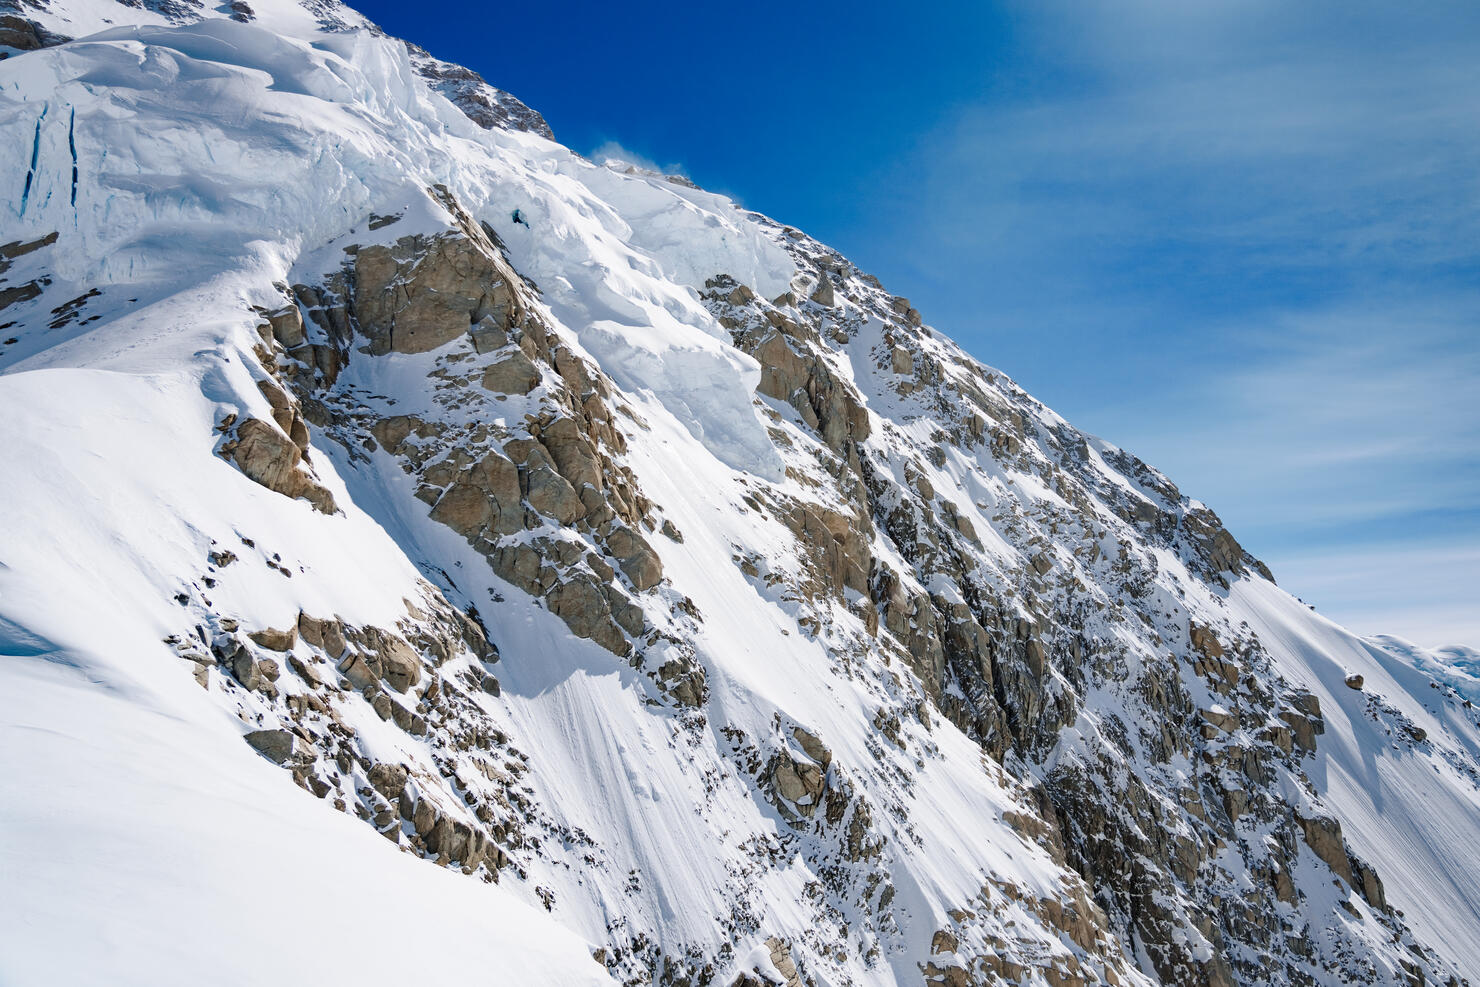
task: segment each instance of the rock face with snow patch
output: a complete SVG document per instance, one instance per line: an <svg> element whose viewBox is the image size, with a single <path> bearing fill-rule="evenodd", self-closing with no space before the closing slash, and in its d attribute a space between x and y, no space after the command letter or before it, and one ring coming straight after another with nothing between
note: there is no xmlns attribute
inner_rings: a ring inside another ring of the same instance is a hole
<svg viewBox="0 0 1480 987"><path fill-rule="evenodd" d="M0 65L0 159L30 190L0 228L0 408L25 425L5 436L4 461L37 466L3 481L16 521L0 541L0 629L20 652L65 654L87 683L146 680L176 720L231 735L231 772L270 771L412 854L525 899L590 942L610 978L627 984L1453 983L1479 963L1475 859L1445 840L1480 838L1480 728L1459 679L1398 648L1359 641L1294 602L1204 506L1127 452L1080 432L925 324L920 312L826 246L682 181L588 162L551 143L542 118L475 75L383 36L338 4L114 7L56 1L0 21L13 56ZM271 167L307 168L291 195L258 194ZM197 86L219 93L219 104L182 123L180 98ZM89 518L44 552L31 533L56 521ZM148 27L64 43L103 28L98 10ZM90 602L89 628L52 601L72 592ZM237 195L205 194L233 174Z"/></svg>

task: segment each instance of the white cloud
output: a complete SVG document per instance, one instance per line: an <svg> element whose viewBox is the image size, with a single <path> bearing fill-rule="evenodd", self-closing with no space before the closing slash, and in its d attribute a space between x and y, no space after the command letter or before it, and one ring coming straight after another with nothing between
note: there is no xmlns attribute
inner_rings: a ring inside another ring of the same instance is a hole
<svg viewBox="0 0 1480 987"><path fill-rule="evenodd" d="M1480 8L1453 4L1285 3L1272 0L1053 0L1022 6L1022 29L1037 48L1036 88L1010 86L956 112L890 179L880 206L922 246L910 263L949 298L942 314L917 297L925 314L1032 387L1072 419L1133 451L1220 512L1239 539L1273 566L1282 583L1363 632L1395 632L1427 644L1480 643L1480 563L1480 305L1473 278L1474 243L1480 242L1480 131L1474 127L1474 93L1480 90Z"/></svg>
<svg viewBox="0 0 1480 987"><path fill-rule="evenodd" d="M1457 644L1480 648L1480 538L1463 545L1373 545L1349 550L1290 554L1275 560L1275 574L1282 584L1326 615L1363 635L1394 634L1431 649Z"/></svg>
<svg viewBox="0 0 1480 987"><path fill-rule="evenodd" d="M1467 313L1480 311L1480 296L1454 295L1421 302L1357 305L1286 314L1257 329L1231 331L1262 338L1258 351L1236 365L1207 367L1145 399L1089 415L1109 437L1166 469L1196 496L1210 501L1233 521L1247 521L1257 531L1284 541L1297 534L1280 528L1312 528L1357 522L1377 523L1415 513L1480 510L1480 354ZM1178 407L1176 415L1153 414L1153 407Z"/></svg>

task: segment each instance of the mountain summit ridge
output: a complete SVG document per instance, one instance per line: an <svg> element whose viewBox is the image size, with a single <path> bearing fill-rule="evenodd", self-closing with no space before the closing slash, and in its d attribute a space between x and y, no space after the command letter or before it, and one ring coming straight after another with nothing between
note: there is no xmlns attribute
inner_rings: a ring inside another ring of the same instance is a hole
<svg viewBox="0 0 1480 987"><path fill-rule="evenodd" d="M461 979L517 952L527 979L638 984L1093 983L1459 983L1478 966L1480 724L1458 681L1391 642L1359 640L1291 598L1206 507L1123 449L1081 432L926 324L919 312L828 246L684 181L594 164L555 143L539 115L471 74L383 34L346 6L273 0L221 6L4 0L0 172L17 176L0 242L0 406L13 426L0 440L12 523L0 540L0 638L5 692L28 699L0 723L23 761L0 817L26 843L78 846L69 901L111 935L72 948L54 903L28 924L17 896L0 931L3 980L154 982L206 969L228 983L307 978L325 959L300 945L320 914L338 916L321 949L358 977L388 981L377 954L430 944L438 924L395 913L454 899L460 910L430 971ZM242 912L297 970L280 976L177 934L202 916L226 928ZM415 898L368 902L345 877L316 881L311 861L341 852ZM5 865L35 901L59 865L11 853ZM346 948L347 929L402 929L374 947ZM150 865L127 869L100 849L122 840ZM247 851L270 878L240 892ZM230 840L192 830L196 810ZM163 848L186 846L194 871Z"/></svg>

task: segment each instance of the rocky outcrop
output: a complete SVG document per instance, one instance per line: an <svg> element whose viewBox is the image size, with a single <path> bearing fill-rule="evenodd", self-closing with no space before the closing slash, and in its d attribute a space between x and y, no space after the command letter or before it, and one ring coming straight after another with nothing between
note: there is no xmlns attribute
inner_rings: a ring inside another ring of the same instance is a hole
<svg viewBox="0 0 1480 987"><path fill-rule="evenodd" d="M868 439L872 426L858 391L834 372L824 358L821 338L790 316L781 306L759 300L750 289L726 275L706 280L707 297L718 314L719 323L729 331L736 346L757 359L763 370L758 392L792 405L834 452L845 452L850 444Z"/></svg>
<svg viewBox="0 0 1480 987"><path fill-rule="evenodd" d="M768 303L731 278L710 279L704 298L733 341L761 362L762 412L789 445L791 486L751 484L743 504L791 536L785 573L738 545L732 561L759 591L782 595L801 632L827 642L832 661L890 667L898 693L870 714L880 749L909 750L908 722L951 721L1005 771L1034 776L1033 812L1013 813L1013 826L1081 881L1055 897L994 885L940 931L922 973L928 982L971 983L1036 976L1056 984L1106 980L1127 970L1123 942L1165 983L1231 984L1329 962L1285 906L1311 896L1299 883L1301 848L1389 919L1379 875L1293 811L1272 779L1297 778L1323 727L1317 703L1278 680L1256 638L1165 591L1169 557L1214 590L1260 570L1215 517L1132 456L1096 449L1013 387L933 339L908 304L809 256L794 290ZM626 435L642 427L607 379L562 340L491 234L435 189L454 222L446 233L349 251L347 268L293 291L294 303L263 312L265 359L292 400L264 389L278 435L311 421L355 457L383 456L405 473L428 517L466 540L501 580L651 682L653 699L699 730L710 713L705 671L688 642L700 616L666 580L658 532L682 542L624 464ZM718 726L756 794L782 822L782 844L816 867L826 907L888 915L889 845L876 820L908 810L880 802L813 732L778 717L776 735L756 740ZM431 735L442 703L495 702L504 690L482 662L449 676L403 630L357 628L304 616L292 642L263 640L222 665L231 681L264 702L280 702L293 682L351 698L415 738ZM362 764L357 803L377 830L427 856L487 873L508 860L509 841L412 764ZM412 415L354 391L353 360L409 359L426 370L431 401ZM868 354L867 374L919 417L878 418L836 356L843 344ZM1046 956L993 924L1003 908L1025 909L1076 947ZM658 967L656 947L635 944L610 953L612 968ZM1096 456L1135 479L1136 489L1107 481ZM1035 499L1011 495L1017 482L1049 493ZM1057 756L1064 735L1078 737L1072 758ZM1271 835L1260 842L1242 838L1249 825ZM1259 942L1262 960L1239 946Z"/></svg>
<svg viewBox="0 0 1480 987"><path fill-rule="evenodd" d="M306 499L317 511L327 514L337 513L338 508L331 492L318 481L304 460L303 449L277 425L252 417L238 420L231 416L220 425L229 435L218 451L236 464L243 474L258 484L292 499Z"/></svg>
<svg viewBox="0 0 1480 987"><path fill-rule="evenodd" d="M741 972L729 987L803 987L803 983L796 965L786 944L783 939L773 936L765 940L766 957L769 961L770 970L763 970L758 966L747 972Z"/></svg>
<svg viewBox="0 0 1480 987"><path fill-rule="evenodd" d="M417 496L428 506L430 519L455 531L482 554L498 577L541 601L578 636L647 668L635 651L656 641L635 595L660 589L663 580L662 560L650 541L651 506L620 459L626 448L608 382L550 330L528 288L508 264L492 231L473 220L443 188L428 192L453 218L452 228L439 235L403 237L390 246L350 248L346 267L317 286L296 286L297 305L266 314L279 364L297 365L289 379L334 438L352 450L367 447L390 454L418 481ZM391 358L435 353L434 386L449 401L449 421L434 415L365 415L363 401L338 395L339 372L354 358ZM686 658L669 656L648 670L658 688L682 705L695 705L703 695L703 671ZM472 394L491 408L511 399L527 399L532 409L516 424L467 426L464 406ZM292 314L305 307L313 325L337 348L335 361L324 361L309 330L296 332Z"/></svg>
<svg viewBox="0 0 1480 987"><path fill-rule="evenodd" d="M554 141L554 136L542 115L508 93L490 85L477 73L462 66L436 59L419 46L406 42L406 47L417 72L435 90L445 96L476 124L485 129L499 129L530 132Z"/></svg>
<svg viewBox="0 0 1480 987"><path fill-rule="evenodd" d="M336 617L317 617L303 612L288 630L268 628L243 634L237 620L218 614L209 619L219 630L211 645L212 658L183 651L195 668L215 668L204 684L245 717L264 724L243 737L254 750L290 771L300 787L371 824L387 839L436 861L491 880L511 862L510 851L521 844L528 806L515 781L522 767L511 773L494 765L522 764L522 757L492 725L482 704L498 692L480 687L498 653L476 622L450 605L435 588L422 583L422 595L395 629L350 624ZM354 723L366 714L401 731L411 760L395 763L372 760ZM480 768L479 780L448 778L453 763ZM186 650L186 636L172 635L165 643Z"/></svg>
<svg viewBox="0 0 1480 987"><path fill-rule="evenodd" d="M429 237L408 235L391 246L369 246L356 252L354 263L354 307L361 330L367 335L371 354L428 352L468 335L474 326L485 325L506 331L522 322L526 313L514 287L518 278L484 236L458 232Z"/></svg>
<svg viewBox="0 0 1480 987"><path fill-rule="evenodd" d="M461 472L441 495L432 508L431 518L449 526L474 543L521 531L524 526L523 494L518 467L499 452L491 451Z"/></svg>
<svg viewBox="0 0 1480 987"><path fill-rule="evenodd" d="M43 274L16 285L8 285L6 275L15 260L56 243L59 233L53 232L42 237L27 241L13 241L0 245L0 312L14 305L40 297L51 280L48 275ZM0 39L6 36L5 21L16 19L0 16ZM0 44L6 43L1 39Z"/></svg>
<svg viewBox="0 0 1480 987"><path fill-rule="evenodd" d="M10 48L20 52L33 51L63 43L72 39L47 29L33 20L13 13L0 13L0 47ZM5 58L9 53L0 51L0 59Z"/></svg>
<svg viewBox="0 0 1480 987"><path fill-rule="evenodd" d="M277 729L251 731L243 737L249 745L268 759L280 764L290 763L297 751L297 738L287 730Z"/></svg>
<svg viewBox="0 0 1480 987"><path fill-rule="evenodd" d="M1162 982L1231 984L1288 974L1325 962L1302 926L1279 918L1279 903L1303 900L1292 876L1299 843L1315 840L1323 866L1371 902L1382 899L1335 836L1304 821L1271 783L1278 766L1295 778L1324 727L1315 698L1280 683L1256 639L1179 612L1165 625L1138 606L1165 584L1157 551L1169 551L1216 591L1238 578L1272 578L1207 509L1186 499L1164 476L1119 449L1098 449L1002 379L933 339L907 301L889 296L868 281L801 276L797 290L767 303L729 277L712 278L704 298L735 343L762 363L760 393L790 405L827 450L817 455L821 474L858 477L862 517L827 519L761 495L747 503L789 523L802 555L816 560L797 597L810 603L802 626L828 627L828 600L844 589L865 591L870 607L850 607L880 650L911 668L935 708L1007 765L1044 764L1069 724L1097 738L1044 771L1035 833L1083 878L1107 934L1133 942ZM809 823L830 797L827 767L778 745L759 768L760 786L789 824ZM866 338L879 382L925 421L938 424L936 446L922 445L895 420L871 422L860 392L833 371L837 345L858 349ZM1059 505L1024 509L1031 500L999 495L963 503L944 467L979 448L1010 485L1017 474L1051 491ZM964 984L1022 977L1028 967L1000 957L1000 943L962 946L979 960L935 960L924 969L927 981ZM1020 567L1005 570L982 562L981 515L1020 553ZM1175 758L1196 766L1196 778L1174 792L1148 780ZM788 233L803 271L834 263L822 248ZM1126 647L1113 628L1126 624L1142 628L1149 648ZM1095 455L1138 485L1139 495L1106 480ZM1239 836L1250 820L1279 839L1258 846ZM1043 968L1049 982L1084 982L1070 965ZM1097 706L1099 722L1086 728L1081 717L1096 695L1115 699ZM881 709L874 726L887 738L896 720ZM749 575L762 569L742 553L735 560ZM1262 960L1250 960L1238 943L1257 943ZM1320 920L1338 931L1344 919L1334 912ZM859 537L856 546L835 545L834 535ZM1145 766L1127 775L1125 757ZM1260 875L1251 887L1240 874Z"/></svg>
<svg viewBox="0 0 1480 987"><path fill-rule="evenodd" d="M793 820L814 815L822 804L827 790L827 776L833 755L817 737L799 728L794 728L794 737L805 753L801 758L784 747L773 756L766 779L774 796L774 803L784 817Z"/></svg>
<svg viewBox="0 0 1480 987"><path fill-rule="evenodd" d="M405 851L488 881L503 873L592 942L615 979L633 987L849 984L919 979L944 984L1436 982L1442 969L1387 899L1376 867L1389 849L1342 839L1339 798L1320 795L1342 750L1387 756L1385 740L1347 748L1353 722L1374 718L1397 749L1476 774L1445 728L1474 720L1406 713L1336 663L1316 664L1343 702L1330 751L1320 704L1281 676L1307 673L1285 638L1259 629L1262 568L1211 513L1137 458L1076 429L923 324L919 311L825 247L668 176L594 168L535 137L483 137L407 75L400 48L359 34L354 69L399 107L364 133L412 136L404 159L343 129L291 145L320 149L313 173L350 182L296 231L275 202L241 200L233 218L270 205L295 283L257 284L231 274L219 305L194 287L207 398L221 401L220 461L273 491L329 512L353 492L354 519L324 519L216 470L247 502L225 497L187 520L196 554L161 568L166 666L296 784ZM25 355L124 310L127 263L87 254L65 224L57 235L0 246L0 305L25 325L0 340L4 352ZM639 347L644 314L663 335L732 342L723 401L710 403L691 361L655 357L685 388L624 391L597 366L654 382L600 334L608 318ZM542 120L475 75L411 49L411 67L479 125L548 133ZM257 1L138 0L167 19L276 17ZM57 176L66 108L12 127ZM395 161L428 161L492 214L474 215L444 187L419 191ZM43 303L54 252L58 271L113 271L108 286L65 286L76 298ZM764 476L710 460L734 424L747 452L763 442ZM518 668L497 673L487 627L510 635ZM91 113L78 103L79 168L89 177ZM319 75L349 48L334 43L311 57ZM273 91L245 108L322 98ZM517 250L497 236L518 203ZM750 281L695 267L722 257ZM200 31L145 31L156 47ZM166 296L163 281L137 293L144 305ZM250 89L266 76L223 67ZM601 793L594 813L573 784Z"/></svg>

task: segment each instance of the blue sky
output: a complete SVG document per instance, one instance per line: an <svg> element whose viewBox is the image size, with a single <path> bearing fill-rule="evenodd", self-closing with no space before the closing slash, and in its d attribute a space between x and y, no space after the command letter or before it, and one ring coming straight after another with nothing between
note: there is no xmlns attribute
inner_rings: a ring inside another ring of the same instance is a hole
<svg viewBox="0 0 1480 987"><path fill-rule="evenodd" d="M1134 451L1215 510L1288 589L1362 633L1395 633L1423 644L1480 643L1480 5L1465 2L1389 4L1226 0L1045 0L1033 3L671 5L640 2L492 5L433 0L411 5L374 1L356 5L391 31L474 68L544 113L561 141L588 154L612 143L828 241L916 304L928 320L1079 425Z"/></svg>

